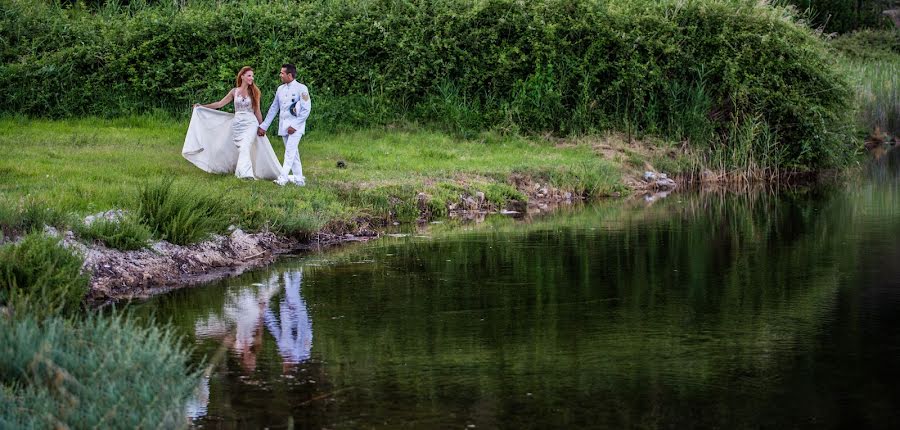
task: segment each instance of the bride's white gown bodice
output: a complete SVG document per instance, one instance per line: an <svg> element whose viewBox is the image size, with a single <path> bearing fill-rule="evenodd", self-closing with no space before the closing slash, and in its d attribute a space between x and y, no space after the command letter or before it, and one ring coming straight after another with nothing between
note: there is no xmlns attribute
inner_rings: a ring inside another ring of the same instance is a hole
<svg viewBox="0 0 900 430"><path fill-rule="evenodd" d="M241 95L237 87L234 91L234 103L235 113L248 113L253 114L252 101L250 97L248 96Z"/></svg>

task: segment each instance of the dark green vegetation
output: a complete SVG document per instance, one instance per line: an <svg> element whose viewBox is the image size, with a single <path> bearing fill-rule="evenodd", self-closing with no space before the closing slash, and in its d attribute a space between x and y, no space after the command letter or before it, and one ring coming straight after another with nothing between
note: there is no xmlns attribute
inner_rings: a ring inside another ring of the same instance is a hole
<svg viewBox="0 0 900 430"><path fill-rule="evenodd" d="M891 29L887 30L861 30L838 37L831 41L829 44L851 60L896 60L900 54L900 29Z"/></svg>
<svg viewBox="0 0 900 430"><path fill-rule="evenodd" d="M58 314L72 315L81 309L81 301L87 291L89 277L81 272L82 259L60 246L59 239L47 237L40 233L32 233L17 243L0 247L0 306L8 306L15 314L25 313L43 317Z"/></svg>
<svg viewBox="0 0 900 430"><path fill-rule="evenodd" d="M714 167L805 170L843 165L854 150L850 89L820 39L785 8L752 0L630 1L589 0L516 2L511 0L420 2L349 0L226 2L204 1L121 6L113 2L93 9L19 0L1 0L0 5L0 91L7 95L2 111L45 117L134 114L159 109L184 116L192 102L219 99L232 85L236 69L247 64L256 67L265 102L270 100L280 63L293 60L300 68L300 78L313 92L313 129L382 126L409 120L470 136L482 129L532 133L579 134L613 129L633 135L650 134L687 142Z"/></svg>
<svg viewBox="0 0 900 430"><path fill-rule="evenodd" d="M801 11L810 14L809 19L813 27L822 28L827 32L836 32L843 33L866 28L876 28L892 26L888 17L881 12L886 10L900 8L900 3L896 0L787 0L786 3L793 5Z"/></svg>
<svg viewBox="0 0 900 430"><path fill-rule="evenodd" d="M829 44L842 56L841 67L850 79L856 101L857 115L859 127L871 136L869 142L885 140L895 136L900 140L900 28L886 30L863 30L847 34L832 40Z"/></svg>

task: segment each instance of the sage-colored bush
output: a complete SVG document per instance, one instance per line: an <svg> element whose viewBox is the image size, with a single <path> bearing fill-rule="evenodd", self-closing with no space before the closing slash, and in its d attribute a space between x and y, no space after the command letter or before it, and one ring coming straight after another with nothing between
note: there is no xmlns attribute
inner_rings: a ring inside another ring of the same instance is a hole
<svg viewBox="0 0 900 430"><path fill-rule="evenodd" d="M33 429L60 428L82 429L105 428L185 428L189 424L184 415L184 403L199 382L197 372L188 368L188 354L167 329L143 327L125 317L105 317L90 315L76 322L56 317L41 321L29 317L12 319L0 318L0 428Z"/></svg>
<svg viewBox="0 0 900 430"><path fill-rule="evenodd" d="M361 127L411 119L462 132L492 128L516 132L570 134L616 129L633 133L651 133L688 141L701 151L718 151L733 144L731 130L740 129L747 120L759 125L783 147L759 159L778 154L771 167L786 169L816 169L845 163L854 150L851 93L819 36L797 20L794 10L754 0L484 0L438 0L426 2L391 0L234 1L196 1L89 9L22 0L0 0L0 89L7 98L0 111L42 116L117 115L161 109L187 117L192 102L218 100L232 85L235 72L243 65L255 66L265 105L272 97L280 64L295 62L314 99L310 128Z"/></svg>

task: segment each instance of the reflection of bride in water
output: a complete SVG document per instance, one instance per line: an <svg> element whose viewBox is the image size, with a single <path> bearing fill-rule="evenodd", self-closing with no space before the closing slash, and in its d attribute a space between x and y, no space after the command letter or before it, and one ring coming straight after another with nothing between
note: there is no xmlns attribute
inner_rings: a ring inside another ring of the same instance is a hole
<svg viewBox="0 0 900 430"><path fill-rule="evenodd" d="M305 302L300 294L302 279L302 269L283 273L284 295L279 304L278 314L269 307L271 299L283 288L276 273L265 283L255 284L256 288L244 288L227 298L222 317L211 313L207 318L198 320L195 324L195 333L198 338L223 338L228 346L240 356L242 362L251 370L255 369L256 355L263 340L263 329L267 328L277 344L280 354L285 362L298 363L309 359L312 343L312 328Z"/></svg>
<svg viewBox="0 0 900 430"><path fill-rule="evenodd" d="M207 338L217 338L222 339L224 346L232 350L239 358L242 366L247 373L256 369L257 354L262 348L264 330L267 329L276 342L281 356L285 365L301 363L309 358L312 344L312 328L305 302L300 294L302 279L302 268L295 271L287 271L280 277L276 272L267 281L251 286L243 286L237 291L230 291L221 314L211 313L195 322L195 335L198 339ZM188 416L195 418L206 414L205 404L208 399L208 378L204 378L204 383L198 390L198 396L207 398L190 403L188 407ZM282 284L283 279L284 295L279 303L277 315L270 307L271 300L281 291Z"/></svg>

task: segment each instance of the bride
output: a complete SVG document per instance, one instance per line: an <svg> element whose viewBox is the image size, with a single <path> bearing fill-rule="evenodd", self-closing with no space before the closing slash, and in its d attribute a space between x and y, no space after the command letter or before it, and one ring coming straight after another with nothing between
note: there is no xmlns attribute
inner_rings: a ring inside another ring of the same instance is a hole
<svg viewBox="0 0 900 430"><path fill-rule="evenodd" d="M257 137L257 130L262 120L260 105L261 92L254 82L254 70L250 67L242 67L235 78L235 87L224 96L220 101L203 105L196 103L182 153L184 157L205 171L213 173L233 173L239 178L258 179L256 178L271 179L277 177L280 170L280 164L266 136ZM234 115L217 110L234 101Z"/></svg>

